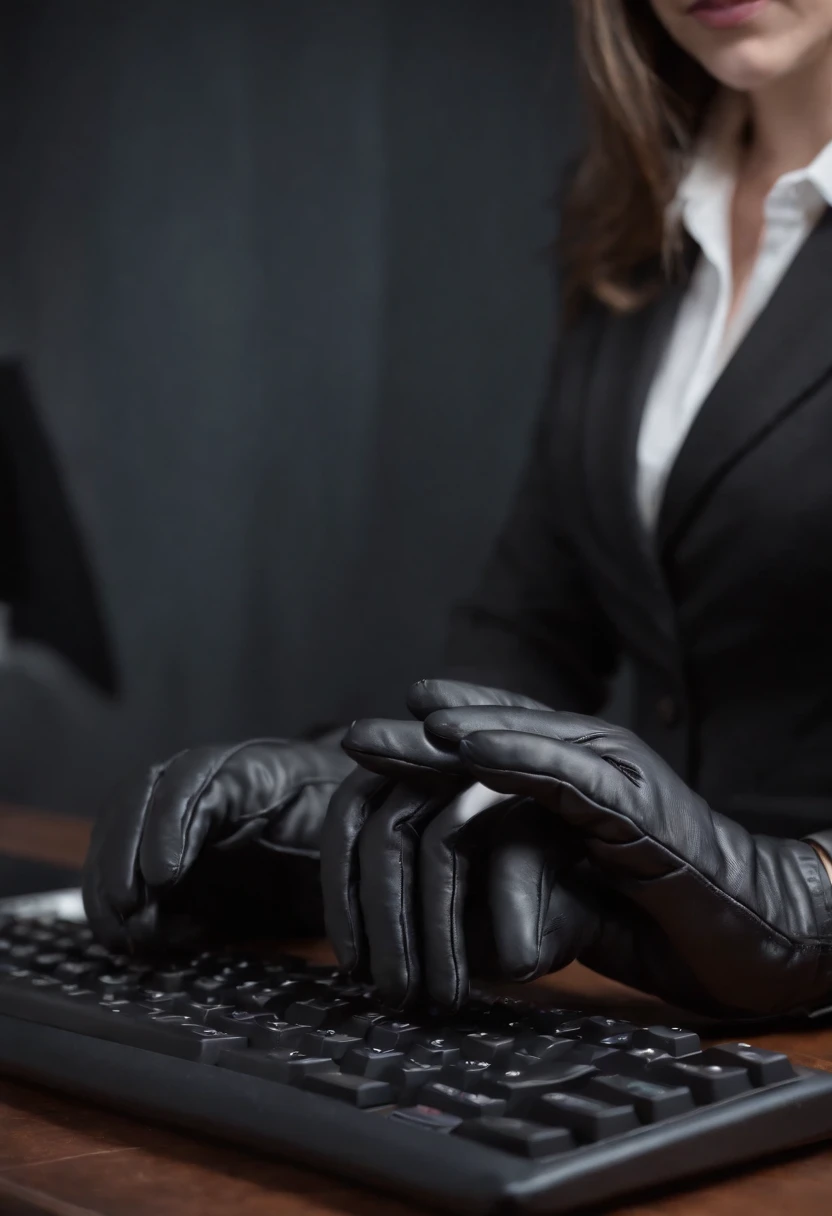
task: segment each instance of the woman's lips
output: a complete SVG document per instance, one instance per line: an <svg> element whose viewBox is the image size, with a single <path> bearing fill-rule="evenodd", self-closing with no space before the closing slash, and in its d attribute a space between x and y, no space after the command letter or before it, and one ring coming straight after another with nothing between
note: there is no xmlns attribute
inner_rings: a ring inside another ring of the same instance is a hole
<svg viewBox="0 0 832 1216"><path fill-rule="evenodd" d="M697 0L688 10L689 15L704 25L714 29L730 29L751 21L767 7L769 0Z"/></svg>

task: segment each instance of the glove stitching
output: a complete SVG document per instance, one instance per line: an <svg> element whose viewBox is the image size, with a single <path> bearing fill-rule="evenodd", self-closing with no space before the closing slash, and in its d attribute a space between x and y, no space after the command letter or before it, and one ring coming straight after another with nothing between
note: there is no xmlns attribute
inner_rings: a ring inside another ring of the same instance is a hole
<svg viewBox="0 0 832 1216"><path fill-rule="evenodd" d="M191 796L186 805L186 813L183 819L182 843L179 855L173 872L172 883L179 881L190 834L196 814L196 807L199 800L204 794L209 785L216 777L222 767L230 760L247 748L266 744L285 743L284 739L258 739L247 741L229 748L215 763L206 775L197 791Z"/></svg>
<svg viewBox="0 0 832 1216"><path fill-rule="evenodd" d="M399 862L400 878L399 901L399 922L406 975L405 984L405 1002L409 994L412 978L411 954L409 938L406 927L407 921L405 913L405 872L404 849L404 834L408 831L415 846L418 841L419 837L408 820L403 820L396 828L399 838Z"/></svg>
<svg viewBox="0 0 832 1216"><path fill-rule="evenodd" d="M138 837L132 863L132 868L136 882L137 890L137 897L130 908L125 908L124 912L114 905L110 905L125 933L127 918L141 906L142 895L146 895L146 887L139 862L142 844L147 818L159 785L170 765L170 761L167 765L159 765L155 772L151 786L145 801L145 808L142 820L142 830ZM174 760L184 753L180 751ZM140 892L139 888L145 889Z"/></svg>
<svg viewBox="0 0 832 1216"><path fill-rule="evenodd" d="M545 871L545 866L541 868L538 880L538 890L537 894L538 912L536 934L538 957L538 966L542 949L543 938L547 935L543 932L544 913L543 908L543 895Z"/></svg>
<svg viewBox="0 0 832 1216"><path fill-rule="evenodd" d="M454 972L454 1006L458 1005L461 987L458 954L457 929L457 919L454 914L456 905L457 883L457 871L458 863L456 849L451 850L452 864L451 887L451 930L450 935L451 955Z"/></svg>
<svg viewBox="0 0 832 1216"><path fill-rule="evenodd" d="M602 754L601 759L617 770L637 789L641 789L642 785L642 774L638 768L616 757Z"/></svg>

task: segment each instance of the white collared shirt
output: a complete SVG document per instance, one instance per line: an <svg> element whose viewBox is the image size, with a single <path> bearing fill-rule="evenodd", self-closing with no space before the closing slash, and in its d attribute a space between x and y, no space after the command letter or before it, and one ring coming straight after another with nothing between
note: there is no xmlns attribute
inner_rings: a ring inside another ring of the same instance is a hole
<svg viewBox="0 0 832 1216"><path fill-rule="evenodd" d="M649 531L654 528L671 468L697 414L729 360L763 310L828 204L832 206L832 141L808 167L781 175L766 198L760 247L742 299L732 321L727 325L732 299L731 214L736 174L738 137L744 111L730 102L716 109L692 163L679 188L674 206L679 208L683 225L702 250L643 408L637 447L636 498L641 519Z"/></svg>

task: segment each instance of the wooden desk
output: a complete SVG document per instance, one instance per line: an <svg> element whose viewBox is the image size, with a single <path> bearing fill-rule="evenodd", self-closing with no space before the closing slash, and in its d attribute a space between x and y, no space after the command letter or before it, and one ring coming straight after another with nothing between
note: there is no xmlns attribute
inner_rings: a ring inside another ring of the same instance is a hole
<svg viewBox="0 0 832 1216"><path fill-rule="evenodd" d="M131 1119L40 1089L0 1078L0 1213L17 1216L47 1213L58 1216L229 1216L416 1216L420 1209L334 1179ZM781 1216L785 1210L800 1216L827 1216L832 1210L832 1145L802 1152L721 1180L666 1196L605 1210L618 1216ZM82 862L88 839L87 823L0 807L0 852L72 867ZM648 998L605 980L576 965L538 985L550 1000L560 998L610 1009L637 1020L674 1021L680 1016ZM783 1049L809 1064L832 1071L832 1029L756 1037L759 1044ZM323 943L313 953L322 960L329 956Z"/></svg>

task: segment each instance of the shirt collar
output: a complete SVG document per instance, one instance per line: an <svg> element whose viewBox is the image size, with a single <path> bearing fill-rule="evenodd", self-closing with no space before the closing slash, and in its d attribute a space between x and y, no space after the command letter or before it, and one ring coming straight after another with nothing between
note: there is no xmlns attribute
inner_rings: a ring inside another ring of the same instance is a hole
<svg viewBox="0 0 832 1216"><path fill-rule="evenodd" d="M728 259L729 242L730 206L738 166L739 138L747 113L745 98L740 94L724 90L717 97L706 119L689 164L679 184L670 213L672 219L679 219L710 261L719 266Z"/></svg>
<svg viewBox="0 0 832 1216"><path fill-rule="evenodd" d="M826 204L832 207L832 141L829 142L806 168L784 176L790 179L810 181L814 186Z"/></svg>

